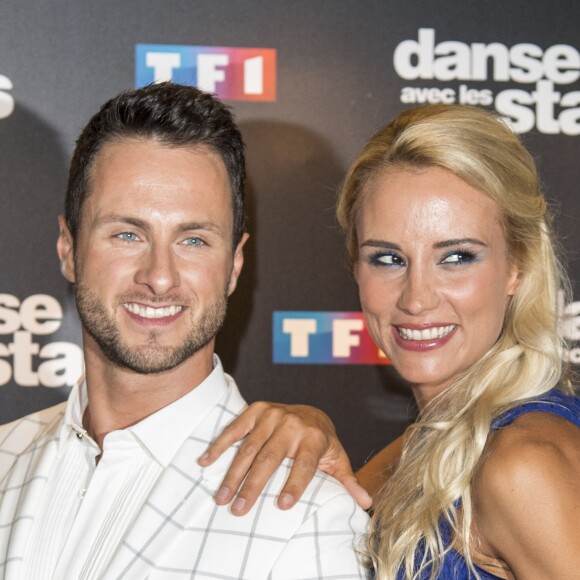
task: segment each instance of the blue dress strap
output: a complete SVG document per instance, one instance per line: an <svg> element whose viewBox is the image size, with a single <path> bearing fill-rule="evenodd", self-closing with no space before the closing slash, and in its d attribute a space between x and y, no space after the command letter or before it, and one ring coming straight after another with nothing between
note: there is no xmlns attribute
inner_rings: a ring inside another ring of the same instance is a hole
<svg viewBox="0 0 580 580"><path fill-rule="evenodd" d="M491 428L493 431L499 429L511 423L518 417L526 413L536 411L543 411L560 416L570 421L575 425L580 427L580 398L575 396L569 396L556 389L552 389L540 397L528 400L507 411L492 421Z"/></svg>

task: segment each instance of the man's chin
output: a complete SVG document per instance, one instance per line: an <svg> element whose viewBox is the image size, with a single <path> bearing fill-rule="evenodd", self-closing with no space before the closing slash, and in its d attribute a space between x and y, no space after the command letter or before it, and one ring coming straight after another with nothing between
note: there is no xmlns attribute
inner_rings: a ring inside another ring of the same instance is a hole
<svg viewBox="0 0 580 580"><path fill-rule="evenodd" d="M155 347L144 347L136 348L112 349L104 348L104 353L111 363L120 368L126 369L141 374L154 374L166 372L172 370L180 365L194 353L190 351L178 348L164 347L157 346Z"/></svg>

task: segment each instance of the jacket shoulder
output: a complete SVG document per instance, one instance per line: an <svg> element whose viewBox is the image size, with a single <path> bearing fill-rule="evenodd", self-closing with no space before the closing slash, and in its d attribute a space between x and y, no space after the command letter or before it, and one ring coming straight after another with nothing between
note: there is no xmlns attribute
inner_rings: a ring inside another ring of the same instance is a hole
<svg viewBox="0 0 580 580"><path fill-rule="evenodd" d="M31 414L9 423L0 426L0 470L5 471L6 467L12 464L18 456L24 453L32 444L41 442L45 438L54 436L56 426L60 424L66 408L66 401L54 406Z"/></svg>

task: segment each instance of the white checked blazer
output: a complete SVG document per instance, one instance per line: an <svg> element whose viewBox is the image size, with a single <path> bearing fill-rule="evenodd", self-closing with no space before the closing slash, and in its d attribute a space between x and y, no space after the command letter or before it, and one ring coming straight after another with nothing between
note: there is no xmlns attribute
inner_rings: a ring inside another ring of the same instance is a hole
<svg viewBox="0 0 580 580"><path fill-rule="evenodd" d="M227 508L216 506L213 496L233 456L233 449L208 469L200 468L195 460L225 424L244 408L245 403L232 379L227 376L227 387L206 416L196 427L157 481L143 506L107 566L104 574L84 576L83 580L96 578L137 580L174 579L225 579L270 580L343 579L367 578L356 549L361 544L368 518L336 480L318 472L297 506L288 511L279 510L274 503L289 470L290 462L285 463L275 474L249 514L241 518L233 516ZM17 580L39 501L55 458L65 407L64 403L0 427L0 579Z"/></svg>

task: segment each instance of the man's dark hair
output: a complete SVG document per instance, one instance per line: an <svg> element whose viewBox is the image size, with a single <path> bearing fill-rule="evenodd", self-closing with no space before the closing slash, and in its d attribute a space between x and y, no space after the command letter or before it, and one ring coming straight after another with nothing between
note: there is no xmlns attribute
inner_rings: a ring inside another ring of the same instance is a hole
<svg viewBox="0 0 580 580"><path fill-rule="evenodd" d="M98 153L105 144L122 138L137 138L154 139L169 146L182 147L204 146L218 154L224 163L228 174L231 189L233 210L233 244L235 249L243 234L245 227L244 191L245 187L245 157L242 137L229 108L214 97L193 87L167 83L161 83L121 93L104 104L84 128L77 140L71 163L65 201L65 218L72 237L76 240L81 221L83 206L87 196L91 169Z"/></svg>

